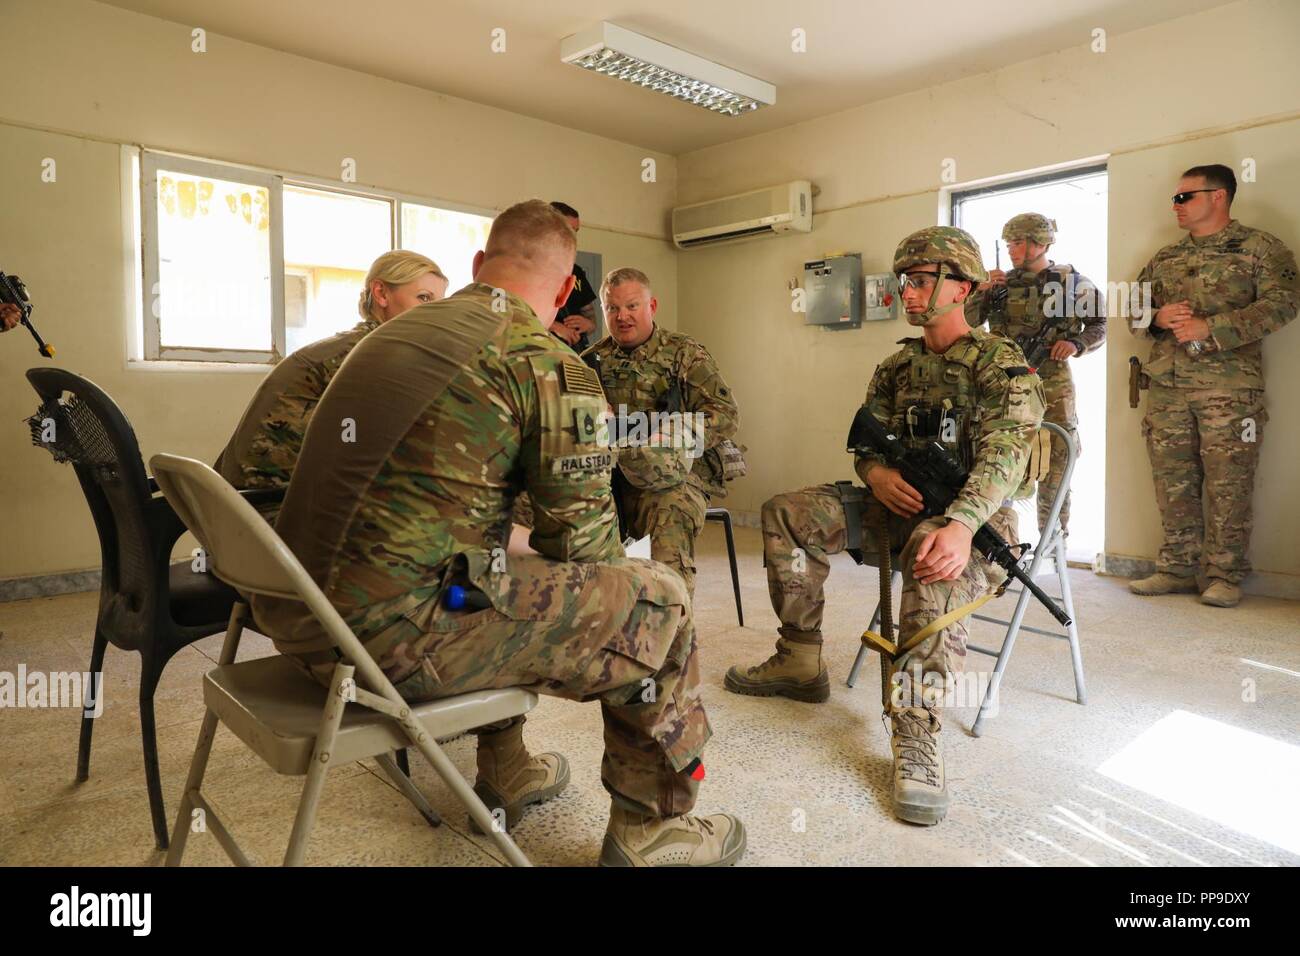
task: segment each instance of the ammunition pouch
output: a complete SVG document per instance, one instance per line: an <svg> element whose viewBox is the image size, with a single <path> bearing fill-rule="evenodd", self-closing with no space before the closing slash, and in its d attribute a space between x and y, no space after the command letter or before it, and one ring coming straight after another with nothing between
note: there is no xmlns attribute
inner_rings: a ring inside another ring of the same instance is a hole
<svg viewBox="0 0 1300 956"><path fill-rule="evenodd" d="M728 482L746 476L748 470L744 455L748 448L738 445L730 440L724 440L704 454L713 478L720 482Z"/></svg>

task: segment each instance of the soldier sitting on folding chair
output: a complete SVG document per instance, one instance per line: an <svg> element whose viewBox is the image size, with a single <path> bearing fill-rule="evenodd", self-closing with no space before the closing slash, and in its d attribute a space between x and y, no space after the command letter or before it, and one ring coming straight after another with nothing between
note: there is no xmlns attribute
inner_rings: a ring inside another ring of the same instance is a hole
<svg viewBox="0 0 1300 956"><path fill-rule="evenodd" d="M605 747L601 778L613 801L600 861L607 865L724 865L740 859L746 842L743 825L732 814L691 815L703 773L702 752L711 732L699 694L694 630L685 585L667 566L622 557L608 477L613 461L604 424L605 399L596 375L546 330L571 290L576 243L571 229L550 205L534 200L514 205L495 218L485 248L474 257L474 282L447 299L419 306L364 337L331 380L312 419L275 530L319 585L404 700L419 702L494 687L523 687L566 699L601 702ZM306 605L262 593L252 598L253 617L282 653L293 655L319 679L332 673L337 661L332 642ZM505 559L512 504L527 489L535 517L529 543L539 554ZM550 759L527 772L552 795L569 775L564 760ZM490 773L490 779L516 779L531 763L516 724L506 773Z"/></svg>
<svg viewBox="0 0 1300 956"><path fill-rule="evenodd" d="M829 676L821 662L823 591L831 554L857 547L870 557L900 546L903 588L898 647L921 639L892 663L893 673L909 673L912 693L889 698L894 764L893 806L899 819L933 825L944 817L949 801L939 743L941 703L929 686L922 692L922 676L946 684L964 665L967 605L993 590L1006 578L1002 569L971 552L972 536L986 523L1013 542L1017 523L1008 501L1020 491L1044 409L1043 389L1014 342L968 327L962 309L975 285L987 277L977 245L967 232L952 227L929 227L904 238L893 258L909 323L923 328L923 338L902 339L903 348L879 365L868 389L866 408L906 444L938 440L970 470L970 479L944 516L917 520L922 498L879 458L857 455L855 469L870 491L844 483L817 486L771 498L762 508L765 559L772 602L781 623L775 656L753 667L732 667L726 675L725 688L736 693L820 702L829 698ZM861 518L851 521L847 513L861 511Z"/></svg>

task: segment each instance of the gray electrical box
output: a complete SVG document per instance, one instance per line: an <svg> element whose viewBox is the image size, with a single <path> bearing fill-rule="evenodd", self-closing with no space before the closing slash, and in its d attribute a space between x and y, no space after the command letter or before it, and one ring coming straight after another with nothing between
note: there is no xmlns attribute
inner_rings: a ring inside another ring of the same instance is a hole
<svg viewBox="0 0 1300 956"><path fill-rule="evenodd" d="M863 282L863 318L868 321L890 320L898 316L900 307L897 277L891 273L865 275Z"/></svg>
<svg viewBox="0 0 1300 956"><path fill-rule="evenodd" d="M860 254L850 254L806 262L804 268L804 281L806 316L805 324L837 329L859 328L862 320L862 263Z"/></svg>

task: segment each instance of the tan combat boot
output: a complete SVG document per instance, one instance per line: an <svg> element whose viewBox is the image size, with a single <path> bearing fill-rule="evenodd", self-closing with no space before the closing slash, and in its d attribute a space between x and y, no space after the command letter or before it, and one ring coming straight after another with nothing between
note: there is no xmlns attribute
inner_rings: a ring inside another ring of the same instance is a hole
<svg viewBox="0 0 1300 956"><path fill-rule="evenodd" d="M941 725L937 713L920 708L902 708L891 715L892 727L891 745L894 759L893 808L896 816L905 821L926 825L935 825L943 819L948 809L949 801L939 737Z"/></svg>
<svg viewBox="0 0 1300 956"><path fill-rule="evenodd" d="M1196 581L1194 577L1183 577L1165 572L1157 572L1147 577L1130 581L1129 588L1132 593L1147 596L1175 593L1193 593L1198 590Z"/></svg>
<svg viewBox="0 0 1300 956"><path fill-rule="evenodd" d="M724 687L731 692L753 696L784 696L801 702L823 702L829 699L829 676L820 659L821 642L801 642L782 637L777 640L776 653L763 663L745 669L737 665L729 669L724 680Z"/></svg>
<svg viewBox="0 0 1300 956"><path fill-rule="evenodd" d="M613 805L599 860L599 866L673 867L678 866L731 866L742 857L746 848L745 830L740 820L729 814L716 814L705 817L686 814L667 818L641 815Z"/></svg>
<svg viewBox="0 0 1300 956"><path fill-rule="evenodd" d="M1201 593L1200 600L1203 604L1219 607L1229 608L1237 606L1241 598L1241 592L1238 586L1222 580L1213 580L1207 588Z"/></svg>
<svg viewBox="0 0 1300 956"><path fill-rule="evenodd" d="M545 753L530 757L523 740L523 721L500 731L479 734L477 757L478 773L474 791L494 815L500 820L499 810L504 810L506 831L513 829L527 806L544 801L560 793L570 781L568 760L558 753ZM476 833L483 832L471 818L470 827Z"/></svg>

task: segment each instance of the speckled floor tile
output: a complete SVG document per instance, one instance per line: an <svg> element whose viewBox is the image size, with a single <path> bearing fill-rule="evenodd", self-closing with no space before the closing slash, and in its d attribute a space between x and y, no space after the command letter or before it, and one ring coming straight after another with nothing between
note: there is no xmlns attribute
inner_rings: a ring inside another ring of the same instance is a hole
<svg viewBox="0 0 1300 956"><path fill-rule="evenodd" d="M890 808L891 761L879 707L878 661L867 657L856 689L844 684L877 594L877 574L838 555L828 584L824 658L832 678L832 698L821 706L731 695L721 685L729 665L758 663L772 652L777 622L768 600L758 531L736 526L746 627L738 627L721 529L710 524L701 543L695 614L705 700L713 730L698 810L736 812L746 823L750 847L743 865L931 865L1048 866L1300 865L1281 839L1255 837L1103 773L1101 768L1177 712L1300 747L1300 604L1250 596L1234 611L1203 607L1193 596L1136 597L1123 580L1071 570L1089 702L1077 705L1067 644L1025 632L1017 642L995 711L978 739L969 734L975 707L949 709L942 738L953 805L944 824L926 829L895 821ZM79 714L74 711L0 711L0 862L155 865L135 711L139 657L111 650L106 662L107 710L97 723L91 782L72 787ZM492 865L502 861L490 839L470 834L462 807L414 750L412 774L446 822L431 829L371 762L336 768L330 776L307 862L330 865ZM564 794L527 812L513 836L537 865L587 866L598 858L610 802L600 783L601 723L599 707L545 698L529 716L525 737L534 751L558 750L570 758L572 781ZM274 774L225 730L219 734L204 789L244 843L264 863L281 859L303 782ZM83 670L88 661L94 594L0 604L0 670L20 660L47 670ZM218 633L182 651L166 670L156 703L168 812L175 811L202 716L200 677L215 663L224 636ZM191 836L186 865L223 864L227 860L210 833ZM455 767L472 779L476 740L468 736L444 745ZM1239 773L1231 751L1197 755L1220 777ZM274 652L269 640L250 631L241 644L240 660ZM1006 629L975 621L971 641L997 647ZM971 653L968 671L988 675L994 659ZM1025 623L1054 626L1033 604ZM998 616L1010 615L1014 597L988 606Z"/></svg>

